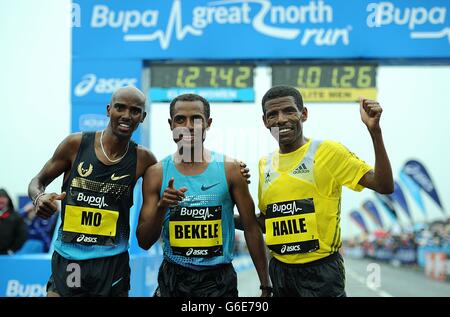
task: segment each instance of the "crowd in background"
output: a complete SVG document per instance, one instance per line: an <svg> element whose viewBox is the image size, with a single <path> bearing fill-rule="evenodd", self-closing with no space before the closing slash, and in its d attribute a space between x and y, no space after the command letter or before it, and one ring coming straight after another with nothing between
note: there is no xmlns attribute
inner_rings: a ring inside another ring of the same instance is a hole
<svg viewBox="0 0 450 317"><path fill-rule="evenodd" d="M19 209L16 209L13 201L5 189L0 189L0 255L5 255L48 252L50 247L57 220L57 213L48 219L43 219L36 216L33 204L30 200Z"/></svg>
<svg viewBox="0 0 450 317"><path fill-rule="evenodd" d="M441 251L450 255L450 217L445 220L438 220L425 224L417 224L411 229L399 232L391 230L376 230L368 234L363 234L343 241L343 252L350 256L357 257L364 257L378 260L395 261L406 264L418 264L419 257L418 254L420 249L432 249L436 251Z"/></svg>

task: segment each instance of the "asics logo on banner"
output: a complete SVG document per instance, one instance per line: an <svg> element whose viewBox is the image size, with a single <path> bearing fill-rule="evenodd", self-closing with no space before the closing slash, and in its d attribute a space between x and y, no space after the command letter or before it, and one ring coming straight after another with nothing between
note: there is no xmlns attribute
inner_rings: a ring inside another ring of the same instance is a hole
<svg viewBox="0 0 450 317"><path fill-rule="evenodd" d="M303 211L301 207L297 207L296 201L293 201L293 202L277 204L273 204L273 212L279 212L283 214L290 214L294 215L297 212Z"/></svg>
<svg viewBox="0 0 450 317"><path fill-rule="evenodd" d="M195 250L191 248L189 248L186 253L186 256L192 256L190 255L197 256L207 256L208 254L208 250L205 249L201 250Z"/></svg>
<svg viewBox="0 0 450 317"><path fill-rule="evenodd" d="M83 193L79 193L77 197L77 201L81 202L81 201L85 202L91 206L97 207L101 209L101 208L109 206L105 203L105 198L104 196L100 197L85 195Z"/></svg>
<svg viewBox="0 0 450 317"><path fill-rule="evenodd" d="M90 73L83 76L82 80L76 85L74 91L74 95L78 97L82 97L93 91L98 94L111 94L119 88L127 86L136 86L138 80L135 78L98 78L94 73Z"/></svg>
<svg viewBox="0 0 450 317"><path fill-rule="evenodd" d="M300 252L301 250L301 249L300 245L293 245L287 246L289 245L283 245L280 251L282 255L283 254L287 252Z"/></svg>
<svg viewBox="0 0 450 317"><path fill-rule="evenodd" d="M81 234L76 240L77 242L92 243L97 243L97 237L92 237L86 236L83 234Z"/></svg>
<svg viewBox="0 0 450 317"><path fill-rule="evenodd" d="M203 208L190 208L182 207L180 213L181 216L190 216L193 218L207 220L205 219L209 218L214 216L209 212L209 207Z"/></svg>

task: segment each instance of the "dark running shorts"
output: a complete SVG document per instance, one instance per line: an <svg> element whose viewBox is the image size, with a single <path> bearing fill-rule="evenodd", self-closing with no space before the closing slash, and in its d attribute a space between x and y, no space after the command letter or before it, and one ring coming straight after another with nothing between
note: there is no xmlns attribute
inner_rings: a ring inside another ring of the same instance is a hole
<svg viewBox="0 0 450 317"><path fill-rule="evenodd" d="M238 297L237 282L237 276L232 264L225 264L208 269L199 271L184 267L164 260L160 267L158 275L158 287L154 296L159 297Z"/></svg>
<svg viewBox="0 0 450 317"><path fill-rule="evenodd" d="M327 257L313 262L304 264L286 264L274 258L270 259L269 271L273 287L273 297L345 297L345 272L343 260L339 253L335 253Z"/></svg>
<svg viewBox="0 0 450 317"><path fill-rule="evenodd" d="M93 296L111 297L128 296L128 292L130 288L130 277L129 254L126 252L110 257L97 258L88 260L69 260L54 252L52 256L52 274L47 284L47 292L54 292L64 297Z"/></svg>

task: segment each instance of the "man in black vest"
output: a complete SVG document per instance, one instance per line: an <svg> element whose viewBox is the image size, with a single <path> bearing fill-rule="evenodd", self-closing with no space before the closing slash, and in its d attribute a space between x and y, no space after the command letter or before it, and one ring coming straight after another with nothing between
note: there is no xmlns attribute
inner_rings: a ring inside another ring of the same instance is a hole
<svg viewBox="0 0 450 317"><path fill-rule="evenodd" d="M150 151L131 141L132 134L144 120L146 116L145 108L146 96L136 87L125 87L117 90L113 95L107 109L107 114L110 119L105 130L89 133L75 133L68 136L59 145L51 158L31 181L28 189L29 197L33 200L38 216L48 219L57 209L57 200L61 200L61 224L55 244L55 251L52 257L52 273L47 286L48 296L127 296L130 288L130 274L128 244L130 230L129 215L130 208L133 204L133 190L137 180L144 175L147 168L158 161ZM64 177L61 193L46 193L45 188L62 173Z"/></svg>

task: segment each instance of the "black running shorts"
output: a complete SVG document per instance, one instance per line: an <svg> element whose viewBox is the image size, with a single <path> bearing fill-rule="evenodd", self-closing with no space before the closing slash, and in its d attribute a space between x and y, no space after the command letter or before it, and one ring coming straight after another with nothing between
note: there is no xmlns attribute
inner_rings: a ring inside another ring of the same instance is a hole
<svg viewBox="0 0 450 317"><path fill-rule="evenodd" d="M345 271L342 257L339 253L335 253L327 257L310 263L302 264L286 264L274 258L270 259L269 271L273 287L273 297L345 297Z"/></svg>
<svg viewBox="0 0 450 317"><path fill-rule="evenodd" d="M154 296L165 297L238 297L237 282L237 275L231 263L212 267L211 269L201 270L200 271L184 267L164 260L160 267L158 277L158 287Z"/></svg>
<svg viewBox="0 0 450 317"><path fill-rule="evenodd" d="M129 254L125 252L114 256L98 258L86 260L69 260L54 252L52 256L52 274L47 284L47 292L54 292L64 297L69 296L96 296L109 297L128 296L128 292L130 288L130 277Z"/></svg>

